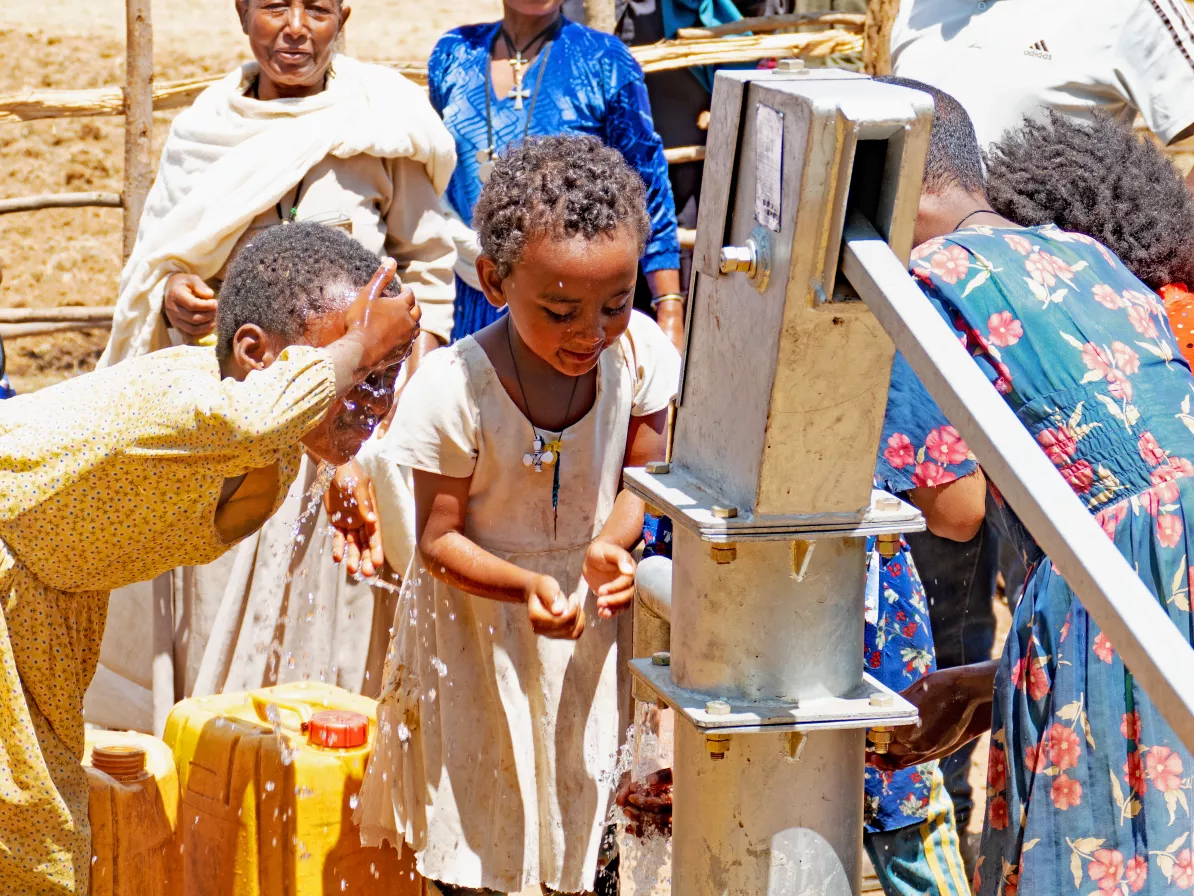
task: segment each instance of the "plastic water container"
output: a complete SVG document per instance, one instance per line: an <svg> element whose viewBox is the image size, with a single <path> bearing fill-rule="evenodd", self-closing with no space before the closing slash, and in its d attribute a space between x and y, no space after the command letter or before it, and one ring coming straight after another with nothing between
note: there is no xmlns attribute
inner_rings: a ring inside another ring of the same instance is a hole
<svg viewBox="0 0 1194 896"><path fill-rule="evenodd" d="M296 683L243 693L188 699L174 706L164 732L178 766L181 798L179 826L183 888L185 896L320 896L340 893L417 896L422 886L410 855L387 848L363 848L352 819L376 727L376 702L333 686L315 683Z"/></svg>
<svg viewBox="0 0 1194 896"><path fill-rule="evenodd" d="M86 731L84 764L89 778L89 816L92 834L91 896L138 896L174 892L179 878L179 850L175 836L179 796L177 773L172 753L163 741L137 732Z"/></svg>

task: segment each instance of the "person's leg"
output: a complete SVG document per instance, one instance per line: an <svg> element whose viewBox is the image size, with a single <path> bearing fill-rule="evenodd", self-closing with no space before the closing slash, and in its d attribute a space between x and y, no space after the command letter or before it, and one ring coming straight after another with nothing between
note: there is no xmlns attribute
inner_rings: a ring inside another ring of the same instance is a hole
<svg viewBox="0 0 1194 896"><path fill-rule="evenodd" d="M939 770L934 769L927 818L923 823L885 832L866 833L864 843L884 892L889 896L971 896L960 851L952 804Z"/></svg>

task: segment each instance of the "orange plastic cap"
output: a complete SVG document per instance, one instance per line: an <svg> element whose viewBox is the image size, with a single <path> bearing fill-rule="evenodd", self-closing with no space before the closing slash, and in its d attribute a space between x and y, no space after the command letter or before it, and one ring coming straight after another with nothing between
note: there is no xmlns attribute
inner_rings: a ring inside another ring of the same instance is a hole
<svg viewBox="0 0 1194 896"><path fill-rule="evenodd" d="M313 745L329 748L353 748L365 745L368 739L368 719L364 714L353 711L328 710L314 713L308 725L308 742Z"/></svg>

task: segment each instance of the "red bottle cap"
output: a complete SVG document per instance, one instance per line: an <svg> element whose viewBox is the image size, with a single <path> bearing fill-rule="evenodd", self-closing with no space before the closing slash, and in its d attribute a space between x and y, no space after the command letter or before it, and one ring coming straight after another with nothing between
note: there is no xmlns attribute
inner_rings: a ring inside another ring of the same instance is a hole
<svg viewBox="0 0 1194 896"><path fill-rule="evenodd" d="M365 745L368 739L368 718L363 714L353 711L330 710L317 712L312 715L308 728L308 742L313 745L330 748L353 748Z"/></svg>

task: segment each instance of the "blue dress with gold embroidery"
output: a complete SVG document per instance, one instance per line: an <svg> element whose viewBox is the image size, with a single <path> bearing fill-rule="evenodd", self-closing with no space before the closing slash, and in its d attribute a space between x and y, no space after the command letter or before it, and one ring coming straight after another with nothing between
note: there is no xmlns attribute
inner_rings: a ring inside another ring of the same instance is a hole
<svg viewBox="0 0 1194 896"><path fill-rule="evenodd" d="M591 134L622 153L628 164L640 173L646 186L651 235L641 258L644 272L679 268L679 253L674 204L662 142L654 128L642 71L625 46L615 38L563 18L547 52L541 51L523 75L523 89L534 92L519 111L512 98L490 96L494 148L500 153L525 135ZM485 95L491 84L488 74L491 48L499 36L500 22L454 28L439 40L429 60L430 99L456 141L458 162L447 191L447 199L463 220L471 223L473 209L481 190L477 152L489 147ZM458 279L453 340L472 333L496 319L499 314L479 292Z"/></svg>

